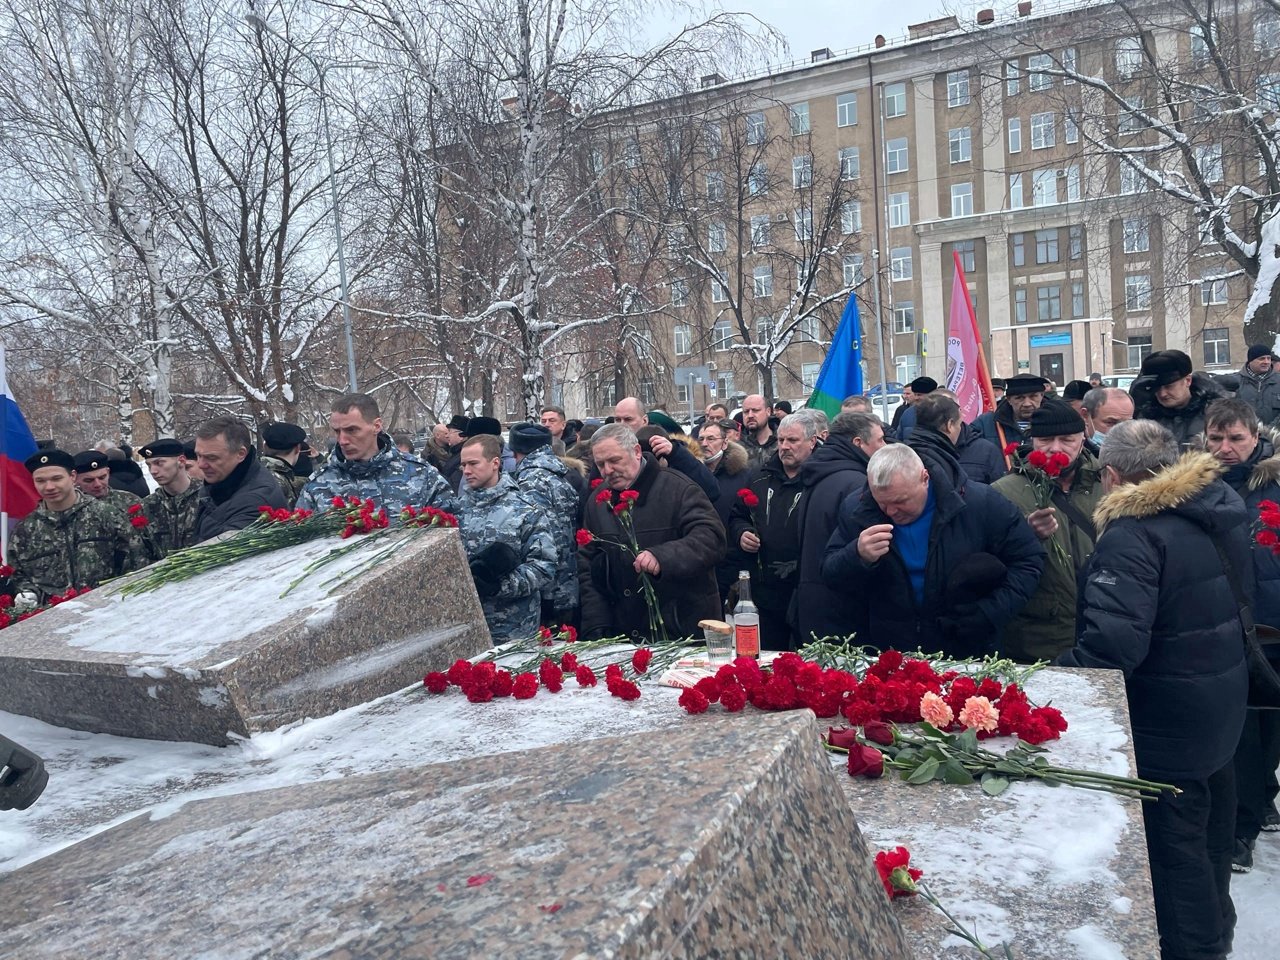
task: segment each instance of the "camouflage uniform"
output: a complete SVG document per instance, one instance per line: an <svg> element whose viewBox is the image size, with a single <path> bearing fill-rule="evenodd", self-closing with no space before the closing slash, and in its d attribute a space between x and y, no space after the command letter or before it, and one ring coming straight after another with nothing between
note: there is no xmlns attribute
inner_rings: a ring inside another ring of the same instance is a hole
<svg viewBox="0 0 1280 960"><path fill-rule="evenodd" d="M575 538L579 500L578 494L566 478L568 467L545 445L527 454L520 463L514 476L521 494L542 509L554 539L557 551L555 577L542 591L543 598L555 613L567 613L578 605L577 548Z"/></svg>
<svg viewBox="0 0 1280 960"><path fill-rule="evenodd" d="M172 552L196 544L196 527L201 481L193 478L187 490L172 496L162 489L157 489L142 501L143 513L149 524L139 531L139 538L150 562L155 562Z"/></svg>
<svg viewBox="0 0 1280 960"><path fill-rule="evenodd" d="M273 475L280 484L289 508L292 509L295 505L299 495L309 479L298 476L294 471L293 466L286 461L270 455L262 455L259 462Z"/></svg>
<svg viewBox="0 0 1280 960"><path fill-rule="evenodd" d="M127 515L130 506L142 502L138 496L128 491L111 488L105 496L100 498L100 502L115 508Z"/></svg>
<svg viewBox="0 0 1280 960"><path fill-rule="evenodd" d="M14 591L34 591L42 604L52 595L63 593L70 587L94 587L106 580L144 565L146 561L125 513L78 491L76 502L66 510L55 513L42 503L22 521L12 535L9 546L9 562L15 569L11 581Z"/></svg>
<svg viewBox="0 0 1280 960"><path fill-rule="evenodd" d="M296 506L322 513L330 509L333 496L371 498L380 506L384 507L393 526L398 524L400 511L407 505L431 506L456 514L459 508L458 499L435 468L411 454L402 454L388 438L379 436L379 452L370 461L346 461L338 449L328 464L312 476L298 496Z"/></svg>
<svg viewBox="0 0 1280 960"><path fill-rule="evenodd" d="M535 636L540 625L542 589L551 583L556 572L557 548L543 509L522 495L509 475L502 473L496 486L481 490L464 489L461 494L460 530L467 555L472 558L489 543L506 542L518 553L522 561L519 567L504 577L496 595L480 599L494 643Z"/></svg>

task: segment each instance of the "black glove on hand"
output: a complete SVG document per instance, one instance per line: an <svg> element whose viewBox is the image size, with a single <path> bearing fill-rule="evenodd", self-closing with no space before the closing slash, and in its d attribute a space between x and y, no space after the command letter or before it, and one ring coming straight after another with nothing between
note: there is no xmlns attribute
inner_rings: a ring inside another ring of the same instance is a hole
<svg viewBox="0 0 1280 960"><path fill-rule="evenodd" d="M496 542L487 545L477 552L476 556L470 560L469 565L478 594L481 598L494 596L500 589L502 580L520 565L520 556L508 543Z"/></svg>
<svg viewBox="0 0 1280 960"><path fill-rule="evenodd" d="M25 810L39 798L49 780L42 759L0 735L0 810Z"/></svg>

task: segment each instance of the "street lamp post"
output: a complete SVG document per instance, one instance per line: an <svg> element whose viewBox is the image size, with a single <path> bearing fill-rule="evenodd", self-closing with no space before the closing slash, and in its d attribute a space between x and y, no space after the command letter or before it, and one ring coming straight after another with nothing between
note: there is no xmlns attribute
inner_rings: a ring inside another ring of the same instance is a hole
<svg viewBox="0 0 1280 960"><path fill-rule="evenodd" d="M335 233L344 336L348 371L348 390L355 393L358 389L343 235L337 187L333 143L325 82L330 65L322 63L290 39L269 26L257 12L251 11L245 17L248 24L275 37L312 65L318 76L318 90L322 111L322 121L325 134L332 216Z"/></svg>

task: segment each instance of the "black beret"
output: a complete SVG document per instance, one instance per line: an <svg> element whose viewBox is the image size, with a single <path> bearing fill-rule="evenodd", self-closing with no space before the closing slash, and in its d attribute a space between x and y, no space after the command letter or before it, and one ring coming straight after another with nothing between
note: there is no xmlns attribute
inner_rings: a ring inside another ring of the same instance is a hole
<svg viewBox="0 0 1280 960"><path fill-rule="evenodd" d="M1082 380L1072 380L1066 384L1063 393L1063 400L1082 400L1087 392L1092 389L1088 381Z"/></svg>
<svg viewBox="0 0 1280 960"><path fill-rule="evenodd" d="M936 380L927 376L921 376L913 380L909 385L914 394L927 394L939 388Z"/></svg>
<svg viewBox="0 0 1280 960"><path fill-rule="evenodd" d="M481 416L469 419L463 434L468 438L481 435L501 436L502 431L500 423L496 418Z"/></svg>
<svg viewBox="0 0 1280 960"><path fill-rule="evenodd" d="M453 416L447 424L447 428L459 431L465 433L469 422L469 418L460 414Z"/></svg>
<svg viewBox="0 0 1280 960"><path fill-rule="evenodd" d="M110 461L106 454L91 450L80 452L74 456L74 469L78 472L89 472L101 469L107 469L110 465Z"/></svg>
<svg viewBox="0 0 1280 960"><path fill-rule="evenodd" d="M306 432L298 425L282 422L272 422L262 429L262 438L266 447L273 450L286 451L306 442Z"/></svg>
<svg viewBox="0 0 1280 960"><path fill-rule="evenodd" d="M144 459L164 457L174 457L183 456L185 452L183 444L175 439L169 438L160 438L148 444L143 446L140 451Z"/></svg>
<svg viewBox="0 0 1280 960"><path fill-rule="evenodd" d="M513 453L526 454L551 443L552 437L550 430L541 424L522 422L513 425L509 431L509 447Z"/></svg>
<svg viewBox="0 0 1280 960"><path fill-rule="evenodd" d="M1143 360L1140 371L1140 377L1155 377L1154 386L1158 387L1172 383L1192 373L1192 361L1187 354L1179 350L1165 350L1152 353Z"/></svg>
<svg viewBox="0 0 1280 960"><path fill-rule="evenodd" d="M1084 421L1078 412L1064 401L1047 401L1034 412L1030 419L1030 436L1042 438L1078 434L1084 434L1086 427Z"/></svg>
<svg viewBox="0 0 1280 960"><path fill-rule="evenodd" d="M1015 396L1041 392L1045 391L1047 382L1044 378L1030 374L1019 374L1005 381L1006 396Z"/></svg>
<svg viewBox="0 0 1280 960"><path fill-rule="evenodd" d="M1264 356L1271 356L1272 352L1271 348L1263 344L1255 344L1248 347L1247 360L1250 362Z"/></svg>
<svg viewBox="0 0 1280 960"><path fill-rule="evenodd" d="M659 410L648 412L647 416L650 423L661 427L669 434L683 434L684 430L674 419L664 412Z"/></svg>
<svg viewBox="0 0 1280 960"><path fill-rule="evenodd" d="M23 462L29 472L33 473L38 469L49 466L62 467L71 473L76 470L76 461L70 454L58 449L46 449L35 452Z"/></svg>
<svg viewBox="0 0 1280 960"><path fill-rule="evenodd" d="M188 460L195 461L196 459L195 443L194 440L188 443L185 443L183 448L185 455Z"/></svg>

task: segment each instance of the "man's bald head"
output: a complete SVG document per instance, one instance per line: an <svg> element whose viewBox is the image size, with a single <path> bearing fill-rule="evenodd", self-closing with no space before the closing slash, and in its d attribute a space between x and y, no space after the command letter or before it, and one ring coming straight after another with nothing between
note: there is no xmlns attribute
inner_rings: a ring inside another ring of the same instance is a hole
<svg viewBox="0 0 1280 960"><path fill-rule="evenodd" d="M638 399L634 397L626 397L619 401L615 406L614 414L616 421L624 424L634 431L648 424L648 417L643 407Z"/></svg>

